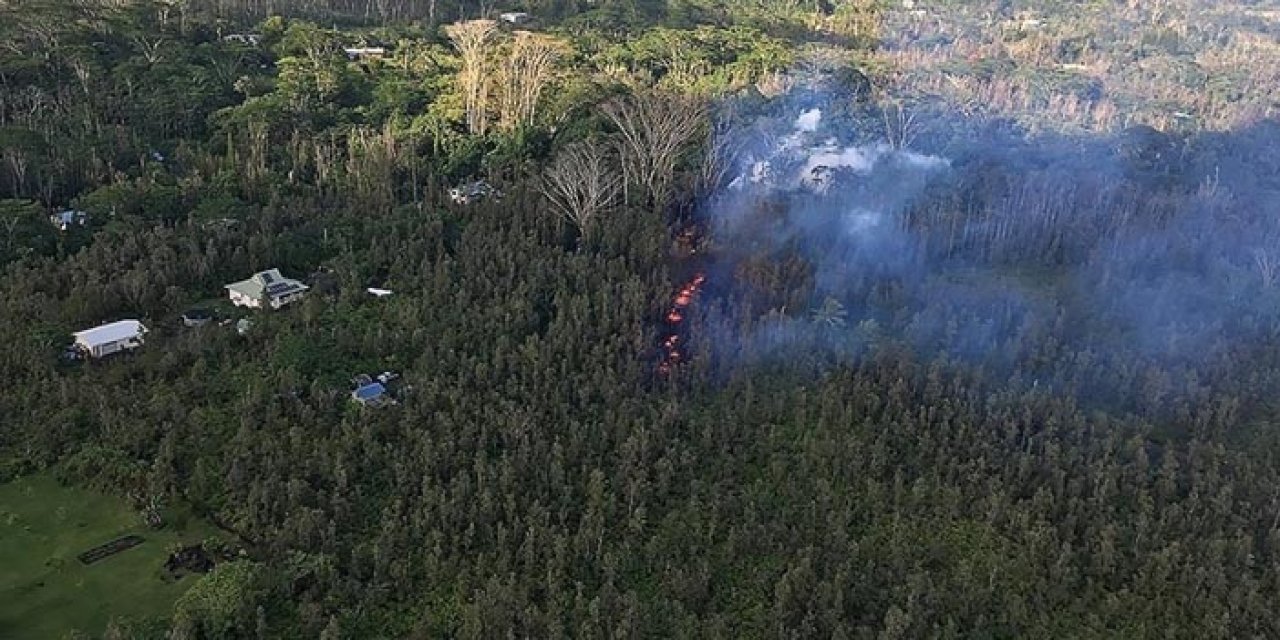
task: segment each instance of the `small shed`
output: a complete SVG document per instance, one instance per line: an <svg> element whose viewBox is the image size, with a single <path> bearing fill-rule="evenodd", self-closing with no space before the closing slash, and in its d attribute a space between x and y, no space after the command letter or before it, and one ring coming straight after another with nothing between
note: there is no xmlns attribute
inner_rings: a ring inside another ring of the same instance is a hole
<svg viewBox="0 0 1280 640"><path fill-rule="evenodd" d="M50 215L50 222L61 231L66 231L72 227L77 226L86 226L88 219L88 214L82 211L67 209Z"/></svg>
<svg viewBox="0 0 1280 640"><path fill-rule="evenodd" d="M353 61L371 59L381 59L385 57L387 52L384 47L351 47L343 49L349 60Z"/></svg>
<svg viewBox="0 0 1280 640"><path fill-rule="evenodd" d="M461 204L467 204L487 198L501 199L501 191L494 187L485 180L478 180L473 182L449 189L450 198L456 203Z"/></svg>
<svg viewBox="0 0 1280 640"><path fill-rule="evenodd" d="M233 33L222 36L222 41L227 42L236 43L251 46L258 46L262 37L261 34L251 33Z"/></svg>
<svg viewBox="0 0 1280 640"><path fill-rule="evenodd" d="M391 399L387 394L386 386L379 382L372 382L359 387L350 394L354 401L365 406L379 406L392 403Z"/></svg>
<svg viewBox="0 0 1280 640"><path fill-rule="evenodd" d="M189 309L181 315L181 320L186 327L197 327L207 325L213 318L213 314L208 309Z"/></svg>

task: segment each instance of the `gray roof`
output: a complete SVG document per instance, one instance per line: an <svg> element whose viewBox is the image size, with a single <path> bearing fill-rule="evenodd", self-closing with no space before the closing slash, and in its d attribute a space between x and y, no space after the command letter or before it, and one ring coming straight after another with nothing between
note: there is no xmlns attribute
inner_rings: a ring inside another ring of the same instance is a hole
<svg viewBox="0 0 1280 640"><path fill-rule="evenodd" d="M307 290L309 287L301 282L282 276L278 269L271 269L255 274L248 279L226 285L225 288L235 291L251 298L257 299L263 297L264 293L269 297L275 298Z"/></svg>

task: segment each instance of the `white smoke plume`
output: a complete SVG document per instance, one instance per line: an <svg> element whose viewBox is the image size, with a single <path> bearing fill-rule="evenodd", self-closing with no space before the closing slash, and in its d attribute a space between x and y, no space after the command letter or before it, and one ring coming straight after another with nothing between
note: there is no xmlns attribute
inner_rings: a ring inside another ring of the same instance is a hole
<svg viewBox="0 0 1280 640"><path fill-rule="evenodd" d="M845 179L869 176L881 166L895 165L923 172L946 169L951 163L945 158L896 149L886 143L863 145L842 145L833 135L819 136L823 115L820 108L812 108L802 112L794 119L791 130L775 144L759 150L748 157L742 172L729 185L731 189L742 190L752 186L769 190L804 190L817 194L825 194Z"/></svg>

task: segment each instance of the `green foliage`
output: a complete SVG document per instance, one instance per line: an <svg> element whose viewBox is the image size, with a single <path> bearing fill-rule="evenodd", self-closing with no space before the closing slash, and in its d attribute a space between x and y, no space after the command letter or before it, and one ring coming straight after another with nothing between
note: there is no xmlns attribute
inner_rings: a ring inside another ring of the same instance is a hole
<svg viewBox="0 0 1280 640"><path fill-rule="evenodd" d="M57 234L55 228L48 219L46 210L35 202L27 200L0 200L0 266L14 259L25 256L52 255L57 242Z"/></svg>
<svg viewBox="0 0 1280 640"><path fill-rule="evenodd" d="M1209 371L1167 369L1133 358L1119 335L1115 353L1071 352L1059 338L1089 325L1063 306L1058 325L992 351L1019 357L1011 369L919 357L897 336L939 313L941 332L961 330L941 301L907 309L897 284L869 287L862 298L820 292L813 262L797 249L770 256L744 245L695 265L671 258L672 227L688 218L693 195L651 208L613 207L582 249L537 191L536 176L553 148L579 139L611 144L598 105L649 84L704 96L755 92L727 117L748 124L775 105L756 85L796 63L805 42L836 43L813 68L836 77L825 89L850 99L822 114L837 126L882 119L866 99L885 87L894 61L840 46L870 47L881 3L614 2L530 4L542 24L574 45L532 126L483 137L467 134L456 77L459 62L430 24L329 29L325 26L459 15L457 4L320 1L262 21L260 48L224 42L217 35L246 24L204 22L220 12L261 19L262 2L191 2L120 9L47 2L0 8L0 36L30 56L0 46L7 109L0 139L27 174L0 173L0 264L0 378L0 479L0 521L32 524L0 539L0 577L16 576L0 607L0 630L56 637L68 624L97 632L119 613L112 635L153 635L159 619L178 637L1275 637L1274 449L1259 435L1274 432L1275 353L1262 348ZM140 548L89 569L68 565L67 554L137 524L134 511L100 496L40 483L48 466L70 484L185 503L243 536L252 553L191 584L155 584L156 552L191 540L162 531ZM1099 38L1045 39L1026 29L986 54L943 62L943 71L983 82L1009 82L1029 105L1103 99L1115 86L1087 69ZM1184 138L1136 127L1118 142L1123 199L1216 189L1191 181L1193 162L1271 166L1266 150L1233 156L1239 138ZM269 266L334 283L279 313L231 309L222 285ZM70 331L128 315L153 328L143 349L99 362L58 363ZM707 291L688 308L685 362L669 377L653 377L651 363L678 273L707 271ZM1032 256L1006 273L1029 298L1066 287L1054 270L1069 254L1058 237L1051 252L1032 242L1014 248ZM1187 59L1158 69L1213 100L1241 98L1250 73L1216 74ZM397 406L374 411L349 401L351 377L397 370ZM1018 178L993 171L938 208L940 217L987 212L981 197ZM783 354L760 354L732 338L761 325L796 333ZM219 323L188 329L177 314L196 305L256 323L247 336ZM484 174L505 197L457 206L445 189ZM53 232L48 211L70 201L93 216L82 234ZM388 60L353 64L340 49L365 40L397 43ZM1201 35L1150 37L1148 57L1185 56ZM676 167L680 195L695 193L697 157ZM87 513L85 527L50 526L68 503ZM951 46L964 35L923 29L921 42ZM1252 282L1254 265L1232 256L1233 282ZM1074 391L1046 390L1027 379L1053 374ZM10 486L37 486L5 507ZM395 290L387 299L367 295L370 285ZM1266 301L1280 293L1240 287ZM963 15L968 3L936 3Z"/></svg>
<svg viewBox="0 0 1280 640"><path fill-rule="evenodd" d="M248 623L252 618L252 611L259 593L262 588L261 568L258 564L245 560L221 563L211 572L199 578L175 603L175 625L181 628L189 626L197 630L201 637L216 639L237 637L248 630Z"/></svg>
<svg viewBox="0 0 1280 640"><path fill-rule="evenodd" d="M179 526L176 518L167 529L155 530L145 526L135 510L117 497L61 485L46 473L0 484L0 597L0 627L8 637L61 638L75 630L98 638L111 620L125 638L163 638L163 633L156 633L155 622L167 618L176 599L197 579L189 576L175 581L162 581L160 571L171 547L195 542L218 533L194 520ZM75 555L130 533L144 537L142 544L89 565L83 565Z"/></svg>

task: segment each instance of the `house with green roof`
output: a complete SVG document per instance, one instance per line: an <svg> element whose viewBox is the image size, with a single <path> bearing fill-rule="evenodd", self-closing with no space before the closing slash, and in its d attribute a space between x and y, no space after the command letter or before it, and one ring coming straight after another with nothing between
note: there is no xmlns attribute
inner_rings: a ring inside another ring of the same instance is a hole
<svg viewBox="0 0 1280 640"><path fill-rule="evenodd" d="M237 306L252 308L268 307L272 309L278 309L302 298L310 287L298 281L283 276L278 269L273 268L256 274L245 280L229 284L225 286L229 293L230 300Z"/></svg>

